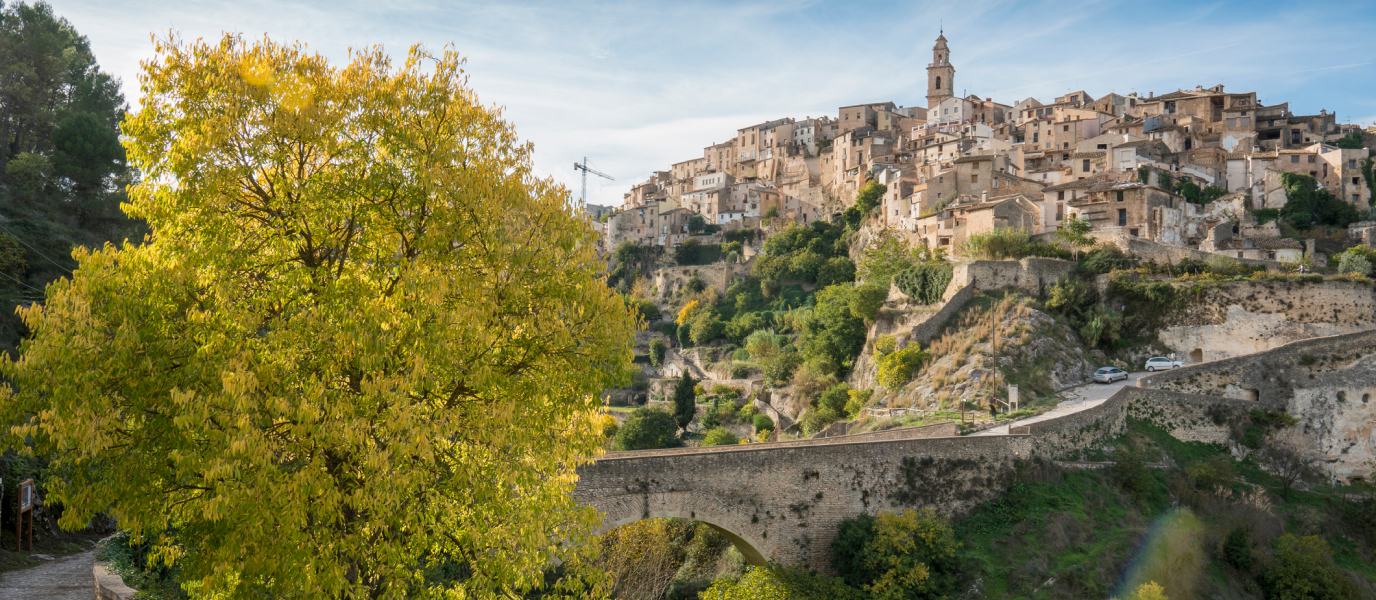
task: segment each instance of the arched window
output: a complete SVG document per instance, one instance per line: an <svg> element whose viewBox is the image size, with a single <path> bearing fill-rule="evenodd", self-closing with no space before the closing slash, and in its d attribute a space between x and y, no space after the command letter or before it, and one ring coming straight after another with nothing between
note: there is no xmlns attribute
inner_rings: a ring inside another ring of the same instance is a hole
<svg viewBox="0 0 1376 600"><path fill-rule="evenodd" d="M935 88L939 90L942 87L941 82L941 78L939 75L936 79L936 83Z"/></svg>

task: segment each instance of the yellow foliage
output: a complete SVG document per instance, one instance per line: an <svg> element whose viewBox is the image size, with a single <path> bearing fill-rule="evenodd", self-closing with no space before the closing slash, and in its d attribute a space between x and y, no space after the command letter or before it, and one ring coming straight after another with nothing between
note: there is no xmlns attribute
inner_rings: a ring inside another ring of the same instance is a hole
<svg viewBox="0 0 1376 600"><path fill-rule="evenodd" d="M1169 600L1163 587L1152 581L1141 585L1129 600Z"/></svg>
<svg viewBox="0 0 1376 600"><path fill-rule="evenodd" d="M680 310L677 315L676 322L678 325L682 325L686 323L691 319L695 312L701 305L700 301L696 300L692 300L685 304Z"/></svg>
<svg viewBox="0 0 1376 600"><path fill-rule="evenodd" d="M511 597L543 585L543 569L558 559L576 574L586 561L575 551L595 528L598 516L570 499L578 467L601 450L598 391L619 384L630 367L635 317L603 282L592 233L570 210L567 190L532 174L531 147L466 85L461 56L413 48L399 65L378 48L355 50L341 67L301 47L228 36L215 43L159 40L155 58L144 63L142 107L120 126L129 159L143 175L124 208L152 228L143 244L74 251L79 269L48 287L47 301L19 311L32 334L18 362L4 360L0 418L14 425L0 445L55 457L54 471L74 474L49 491L65 507L60 524L75 529L107 509L137 538L153 541L155 557L178 560L186 582L205 598L396 598L443 594L417 567L449 561L468 566L471 578L444 583L455 598Z"/></svg>

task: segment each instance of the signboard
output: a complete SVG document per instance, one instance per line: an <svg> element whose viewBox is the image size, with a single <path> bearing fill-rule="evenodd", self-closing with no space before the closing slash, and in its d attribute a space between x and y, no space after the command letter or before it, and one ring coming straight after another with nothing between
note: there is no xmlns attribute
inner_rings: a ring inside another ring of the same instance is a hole
<svg viewBox="0 0 1376 600"><path fill-rule="evenodd" d="M19 511L22 512L33 509L33 499L34 483L32 479L23 481L19 485Z"/></svg>

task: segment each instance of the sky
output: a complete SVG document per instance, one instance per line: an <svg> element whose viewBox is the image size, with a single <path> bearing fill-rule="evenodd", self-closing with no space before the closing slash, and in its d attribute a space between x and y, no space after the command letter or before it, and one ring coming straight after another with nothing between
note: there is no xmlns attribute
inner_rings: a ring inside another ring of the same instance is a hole
<svg viewBox="0 0 1376 600"><path fill-rule="evenodd" d="M102 68L120 79L132 110L138 109L140 62L153 57L152 36L216 40L226 32L300 43L342 64L349 49L381 45L398 58L417 42L437 52L450 45L467 58L470 84L484 104L501 107L522 137L534 144L535 172L566 184L576 199L581 183L572 163L584 160L616 180L588 179L588 202L618 207L631 186L676 162L701 157L703 147L734 137L736 129L780 117L836 116L838 106L890 100L902 106L925 105L926 69L939 28L949 40L956 90L1012 104L1031 95L1045 102L1071 91L1155 94L1222 83L1227 91L1255 91L1264 105L1287 102L1297 115L1336 110L1340 122L1376 124L1376 2L1158 1L1061 0L1057 1L832 2L787 0L728 2L538 2L354 0L306 1L270 0L49 0L55 11L87 36Z"/></svg>

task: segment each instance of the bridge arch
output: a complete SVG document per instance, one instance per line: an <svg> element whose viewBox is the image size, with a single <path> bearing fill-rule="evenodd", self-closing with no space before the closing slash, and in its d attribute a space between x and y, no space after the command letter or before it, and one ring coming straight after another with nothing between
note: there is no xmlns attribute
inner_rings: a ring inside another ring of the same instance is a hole
<svg viewBox="0 0 1376 600"><path fill-rule="evenodd" d="M642 520L660 518L681 518L703 523L707 525L731 542L749 564L756 566L768 566L769 559L757 548L758 542L754 543L729 529L707 519L699 517L694 513L683 515L676 511L659 511L660 515L653 512L648 516L634 515L613 522L604 514L603 526L597 531L597 535L601 535L619 527Z"/></svg>

